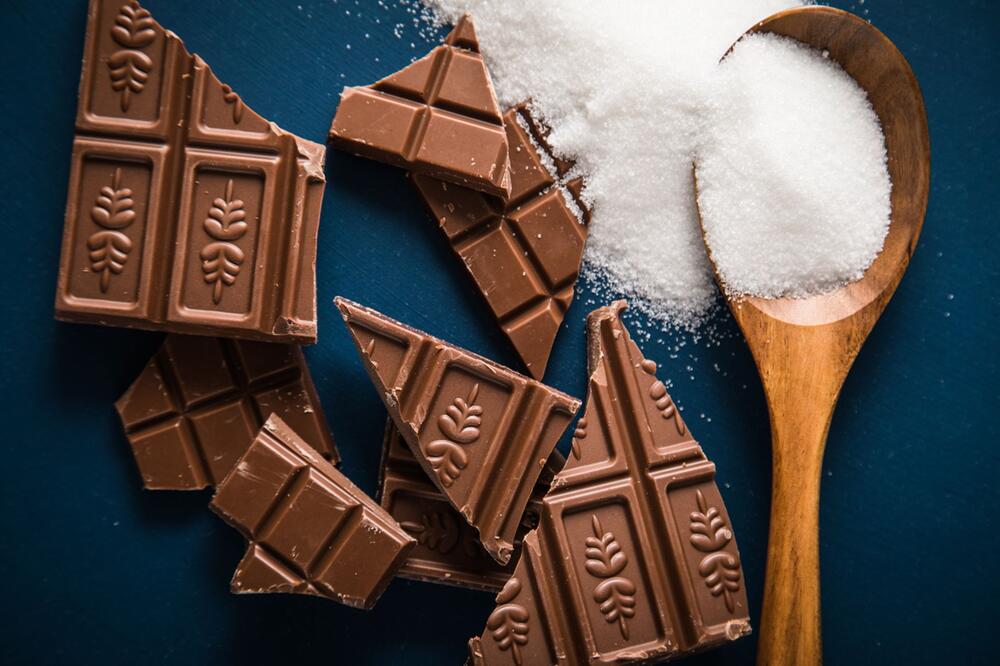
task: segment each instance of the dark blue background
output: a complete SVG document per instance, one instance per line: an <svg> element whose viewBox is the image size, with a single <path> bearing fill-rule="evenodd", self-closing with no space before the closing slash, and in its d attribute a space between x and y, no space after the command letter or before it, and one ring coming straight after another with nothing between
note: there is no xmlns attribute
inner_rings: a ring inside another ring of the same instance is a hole
<svg viewBox="0 0 1000 666"><path fill-rule="evenodd" d="M239 536L205 509L208 493L144 493L112 405L158 344L158 334L56 323L52 310L85 22L85 2L6 1L2 8L0 230L3 328L0 339L3 438L0 447L0 661L7 663L203 663L263 661L313 663L460 663L466 638L480 632L492 604L491 595L396 580L372 612L355 611L321 599L284 596L236 597L227 584L244 547ZM863 5L835 4L867 14L907 55L924 90L933 141L932 192L924 231L910 270L847 380L832 428L824 472L821 530L824 638L827 663L996 664L997 577L998 337L997 187L1000 163L997 56L1000 15L992 1L871 0ZM365 489L374 492L384 412L330 301L340 293L506 363L517 362L460 266L398 170L330 151L320 241L318 288L321 339L307 354L344 459L343 469ZM294 133L323 142L342 85L370 83L427 51L406 5L326 0L251 3L232 0L147 0L156 19L183 37L256 111ZM749 354L730 321L722 322L730 337L718 347L689 344L671 358L675 337L655 332L643 351L659 363L692 429L719 467L719 483L738 533L755 623L759 619L769 495L769 435L766 408ZM582 398L585 384L583 318L596 301L583 283L557 344L547 380ZM688 663L751 663L754 637Z"/></svg>

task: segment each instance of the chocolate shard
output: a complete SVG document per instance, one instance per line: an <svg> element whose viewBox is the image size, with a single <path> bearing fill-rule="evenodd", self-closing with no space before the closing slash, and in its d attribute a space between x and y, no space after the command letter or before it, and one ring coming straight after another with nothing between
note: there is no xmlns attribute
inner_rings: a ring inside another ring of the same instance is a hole
<svg viewBox="0 0 1000 666"><path fill-rule="evenodd" d="M471 18L465 16L441 45L433 49L428 55L370 86L344 88L329 134L329 142L333 147L505 198L510 195L511 185L507 140L489 73L480 54Z"/></svg>
<svg viewBox="0 0 1000 666"><path fill-rule="evenodd" d="M380 471L379 494L380 505L418 542L397 575L405 578L497 592L511 575L524 533L536 527L541 509L541 498L548 490L552 479L565 463L564 457L557 451L553 452L533 491L515 537L512 560L505 565L500 565L487 554L474 530L429 479L412 454L392 420L388 419L385 433Z"/></svg>
<svg viewBox="0 0 1000 666"><path fill-rule="evenodd" d="M297 435L279 416L271 415L238 463L218 487L210 508L243 535L250 543L230 585L233 593L295 593L322 596L350 606L368 609L376 603L415 542L385 511Z"/></svg>
<svg viewBox="0 0 1000 666"><path fill-rule="evenodd" d="M511 164L512 195L506 204L492 197L421 174L412 174L412 181L455 252L462 261L533 378L542 379L556 335L570 305L583 256L589 210L581 197L583 181L580 176L570 176L572 163L556 159L545 140L546 130L531 116L528 106L521 104L507 111L504 118Z"/></svg>
<svg viewBox="0 0 1000 666"><path fill-rule="evenodd" d="M590 314L591 373L587 404L574 435L572 453L544 499L539 527L526 535L514 574L502 589L482 635L469 641L473 664L651 664L734 640L750 632L742 570L731 524L714 479L716 470L691 435L656 372L655 363L643 357L619 319L624 301Z"/></svg>
<svg viewBox="0 0 1000 666"><path fill-rule="evenodd" d="M276 413L310 441L323 456L337 464L339 456L301 349L296 345L171 334L117 403L116 407L147 490L193 490L215 485L230 472L270 413Z"/></svg>
<svg viewBox="0 0 1000 666"><path fill-rule="evenodd" d="M415 458L438 489L478 532L486 551L501 565L510 561L514 540L533 488L558 440L580 405L578 400L477 355L402 324L378 312L339 297L335 299L372 380Z"/></svg>
<svg viewBox="0 0 1000 666"><path fill-rule="evenodd" d="M220 82L202 59L189 53L176 35L163 29L139 3L129 0L90 0L55 309L57 319L187 333L268 340L314 342L316 337L315 261L318 226L325 179L323 173L324 147L286 132L254 113L230 87Z"/></svg>

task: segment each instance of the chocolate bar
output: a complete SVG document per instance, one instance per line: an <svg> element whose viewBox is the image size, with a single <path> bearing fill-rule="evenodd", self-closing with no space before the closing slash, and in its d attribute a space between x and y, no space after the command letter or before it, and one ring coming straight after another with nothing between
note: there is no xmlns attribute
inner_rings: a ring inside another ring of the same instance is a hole
<svg viewBox="0 0 1000 666"><path fill-rule="evenodd" d="M90 0L89 12L55 309L57 319L187 333L279 341L316 341L315 267L316 241L324 183L324 147L287 133L253 112L231 88L219 81L205 62L189 53L176 35L163 29L139 3L127 0Z"/></svg>
<svg viewBox="0 0 1000 666"><path fill-rule="evenodd" d="M510 561L514 539L533 489L553 449L578 408L580 401L477 355L402 324L375 311L339 297L336 301L370 376L395 423L424 472L476 530L487 552L501 565Z"/></svg>
<svg viewBox="0 0 1000 666"><path fill-rule="evenodd" d="M473 664L650 664L736 640L750 631L742 570L731 523L714 480L715 469L692 436L662 382L657 379L655 363L643 357L619 319L624 301L593 312L588 319L591 373L587 405L574 434L571 456L544 499L539 527L526 535L515 571L501 591L482 635L469 641Z"/></svg>
<svg viewBox="0 0 1000 666"><path fill-rule="evenodd" d="M479 289L533 377L542 379L557 332L572 300L587 235L586 221L589 210L580 197L583 181L580 176L565 178L573 163L562 160L558 162L545 141L545 133L524 104L509 110L504 117L511 164L512 194L507 202L421 174L412 174L412 181Z"/></svg>
<svg viewBox="0 0 1000 666"><path fill-rule="evenodd" d="M415 542L393 519L277 417L272 414L236 466L218 487L210 508L245 536L249 546L233 577L230 589L235 593L296 593L322 596L358 608L372 608Z"/></svg>
<svg viewBox="0 0 1000 666"><path fill-rule="evenodd" d="M269 414L276 413L310 441L322 455L335 464L340 460L302 352L297 345L171 334L116 405L146 489L192 490L208 487L222 481L246 450Z"/></svg>
<svg viewBox="0 0 1000 666"><path fill-rule="evenodd" d="M505 198L512 193L506 134L488 70L480 54L472 19L465 15L441 44L423 58L370 86L344 88L329 134L329 143L337 148Z"/></svg>
<svg viewBox="0 0 1000 666"><path fill-rule="evenodd" d="M390 418L387 422L383 446L378 496L381 505L418 542L397 574L401 577L476 589L498 591L513 572L513 565L524 533L536 526L541 508L541 498L548 489L552 479L566 461L558 451L553 452L535 487L515 537L513 558L507 565L500 565L486 553L475 531L432 483L418 463Z"/></svg>

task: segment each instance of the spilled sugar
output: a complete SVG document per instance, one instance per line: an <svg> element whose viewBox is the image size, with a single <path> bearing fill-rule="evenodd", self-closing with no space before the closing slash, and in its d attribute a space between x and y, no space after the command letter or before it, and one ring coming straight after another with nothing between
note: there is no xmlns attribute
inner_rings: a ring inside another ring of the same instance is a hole
<svg viewBox="0 0 1000 666"><path fill-rule="evenodd" d="M532 99L533 109L554 128L549 140L557 153L577 160L577 169L588 177L584 195L594 207L583 272L591 285L605 285L606 296L627 295L633 306L661 322L692 331L704 320L718 300L696 215L690 166L704 128L705 110L710 103L719 58L748 27L772 13L801 4L795 0L625 0L583 3L578 0L425 0L441 22L454 22L462 13L471 13L502 105Z"/></svg>
<svg viewBox="0 0 1000 666"><path fill-rule="evenodd" d="M880 251L889 226L890 186L884 139L879 121L863 90L839 66L817 50L790 39L762 33L741 40L719 68L719 92L712 97L704 141L698 155L698 199L708 244L727 290L733 294L769 297L811 295L828 291L861 277Z"/></svg>

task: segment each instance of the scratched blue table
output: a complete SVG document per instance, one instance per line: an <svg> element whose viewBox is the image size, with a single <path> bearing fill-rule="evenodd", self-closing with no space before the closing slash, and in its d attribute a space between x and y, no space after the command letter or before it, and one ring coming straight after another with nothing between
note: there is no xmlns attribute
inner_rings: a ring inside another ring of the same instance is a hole
<svg viewBox="0 0 1000 666"><path fill-rule="evenodd" d="M5 132L0 189L4 328L0 332L0 387L3 395L0 488L0 660L4 663L223 663L414 664L461 663L467 638L480 631L493 603L489 594L405 581L395 581L373 611L363 613L321 599L287 596L237 597L228 593L228 581L243 549L242 538L207 511L208 493L144 493L111 405L162 339L158 334L54 322L52 308L85 22L85 3L8 0L0 8L4 33L0 101ZM995 641L998 546L998 336L997 185L1000 180L1000 77L995 51L1000 39L1000 11L988 0L947 3L924 0L872 0L834 5L863 12L896 42L911 62L925 93L932 138L932 191L924 232L908 274L854 366L834 419L824 471L821 528L824 639L827 664L1000 664ZM510 365L517 360L400 171L330 151L317 267L321 341L306 352L343 455L345 473L374 493L384 413L331 302L340 293ZM293 0L250 4L233 0L147 0L159 22L181 35L258 113L303 136L322 142L343 85L369 82L400 67L432 46L414 27L411 7L349 0ZM738 533L754 622L760 618L769 498L769 434L766 408L749 353L730 320L718 325L730 334L719 347L689 344L673 359L674 336L654 334L643 350L660 364L694 432L719 468L719 483ZM584 282L559 337L547 380L578 397L584 394L584 317L596 299ZM686 663L747 665L754 658L754 637Z"/></svg>

